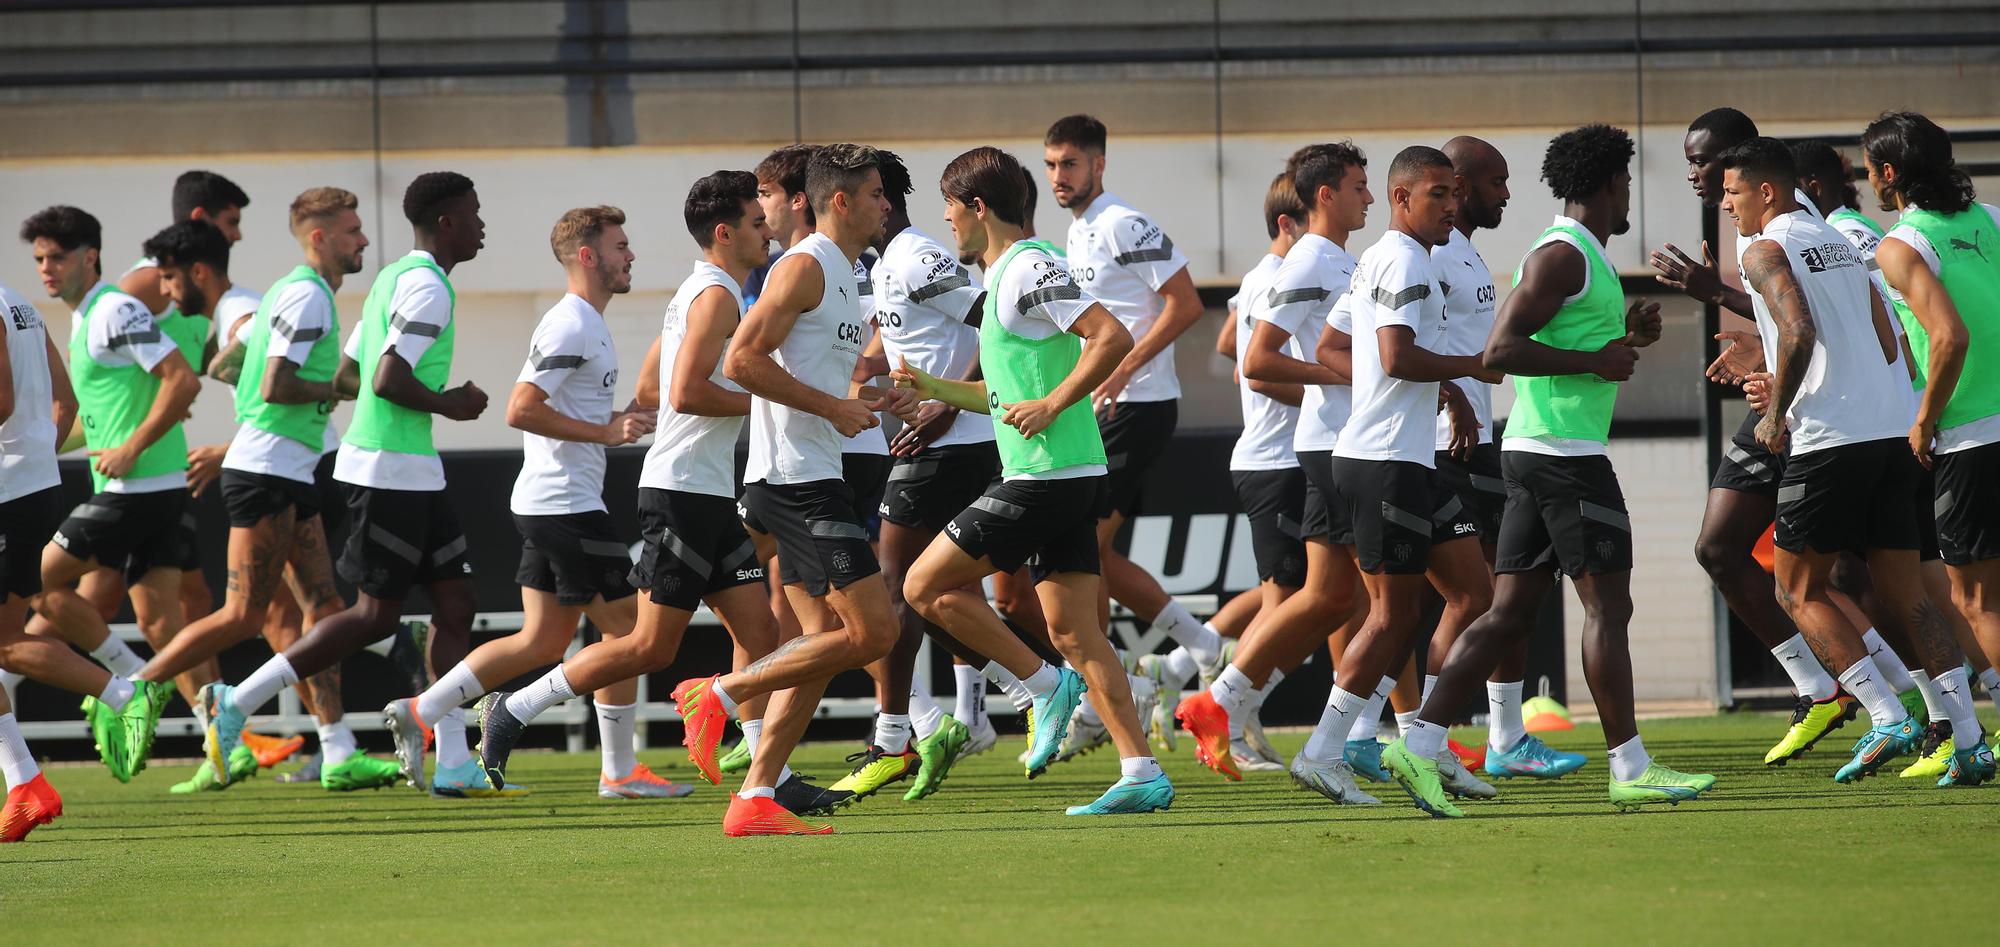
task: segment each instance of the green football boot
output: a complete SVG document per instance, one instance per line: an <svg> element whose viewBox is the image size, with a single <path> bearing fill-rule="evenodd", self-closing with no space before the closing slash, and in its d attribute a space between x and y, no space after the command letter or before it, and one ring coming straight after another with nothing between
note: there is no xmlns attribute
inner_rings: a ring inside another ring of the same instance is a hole
<svg viewBox="0 0 2000 947"><path fill-rule="evenodd" d="M1947 775L1954 755L1955 745L1948 722L1932 721L1927 724L1919 751L1919 758L1899 773L1899 778L1926 778L1934 780Z"/></svg>
<svg viewBox="0 0 2000 947"><path fill-rule="evenodd" d="M1859 710L1859 702L1842 690L1827 700L1816 702L1804 697L1797 698L1789 729L1781 740L1768 751L1764 759L1764 765L1776 767L1783 766L1807 752L1822 738L1854 718Z"/></svg>
<svg viewBox="0 0 2000 947"><path fill-rule="evenodd" d="M256 756L248 747L238 746L232 753L230 760L230 782L217 781L213 767L205 758L190 779L170 787L169 792L173 794L191 794L206 791L217 791L225 789L234 782L250 778L257 774L259 766Z"/></svg>
<svg viewBox="0 0 2000 947"><path fill-rule="evenodd" d="M904 801L915 801L938 791L950 768L970 738L969 728L947 714L937 730L927 738L918 742L916 747L920 762L919 769L911 787L903 797Z"/></svg>
<svg viewBox="0 0 2000 947"><path fill-rule="evenodd" d="M1928 709L1920 689L1913 687L1898 694L1898 699L1908 715L1918 720L1926 720L1928 716Z"/></svg>
<svg viewBox="0 0 2000 947"><path fill-rule="evenodd" d="M173 684L165 682L159 683L134 680L134 695L119 713L120 724L126 730L126 740L132 761L133 774L145 770L154 741L158 722L174 693Z"/></svg>
<svg viewBox="0 0 2000 947"><path fill-rule="evenodd" d="M1401 739L1390 744L1384 751L1382 761L1391 776L1406 792L1418 809L1436 818L1461 818L1465 814L1446 796L1437 759L1426 759L1409 751Z"/></svg>
<svg viewBox="0 0 2000 947"><path fill-rule="evenodd" d="M360 752L356 752L337 765L322 765L321 784L325 790L340 792L382 788L396 785L403 777L401 765L394 761L377 759Z"/></svg>
<svg viewBox="0 0 2000 947"><path fill-rule="evenodd" d="M1611 779L1609 785L1610 802L1622 811L1628 811L1642 805L1665 803L1672 805L1691 800L1712 787L1716 780L1714 775L1681 773L1652 761L1637 779L1626 781Z"/></svg>
<svg viewBox="0 0 2000 947"><path fill-rule="evenodd" d="M863 751L849 756L848 761L859 761L854 770L831 787L831 791L853 793L842 804L852 804L873 794L890 783L907 778L917 772L921 762L918 752L909 746L900 753L889 753L872 744Z"/></svg>
<svg viewBox="0 0 2000 947"><path fill-rule="evenodd" d="M746 739L741 740L718 760L718 770L723 773L735 773L746 769L753 760Z"/></svg>
<svg viewBox="0 0 2000 947"><path fill-rule="evenodd" d="M117 712L96 698L87 696L83 700L80 708L89 725L93 742L102 762L119 782L129 782L133 773L128 762L129 754L126 732Z"/></svg>

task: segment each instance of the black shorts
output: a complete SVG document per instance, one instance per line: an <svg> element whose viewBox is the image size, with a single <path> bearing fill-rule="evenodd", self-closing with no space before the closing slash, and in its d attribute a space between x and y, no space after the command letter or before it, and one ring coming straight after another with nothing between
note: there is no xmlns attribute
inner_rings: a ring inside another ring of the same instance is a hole
<svg viewBox="0 0 2000 947"><path fill-rule="evenodd" d="M1934 514L1942 557L1947 565L1958 566L2000 558L2000 442L1939 455L1935 457Z"/></svg>
<svg viewBox="0 0 2000 947"><path fill-rule="evenodd" d="M763 583L766 574L753 545L737 517L734 501L724 497L654 488L640 488L637 507L644 548L629 577L631 585L647 590L653 603L692 612L704 597L740 585Z"/></svg>
<svg viewBox="0 0 2000 947"><path fill-rule="evenodd" d="M345 484L350 530L337 566L340 576L374 599L399 601L407 597L411 586L453 579L469 579L473 573L467 554L467 540L446 491L388 490Z"/></svg>
<svg viewBox="0 0 2000 947"><path fill-rule="evenodd" d="M1497 546L1496 573L1527 572L1554 566L1570 577L1630 571L1633 561L1633 543L1629 517L1615 472L1607 456L1559 457L1520 451L1503 451L1502 462L1508 494Z"/></svg>
<svg viewBox="0 0 2000 947"><path fill-rule="evenodd" d="M77 558L92 561L101 567L120 570L128 585L137 583L152 568L181 568L188 492L183 488L140 494L98 493L71 512L51 540Z"/></svg>
<svg viewBox="0 0 2000 947"><path fill-rule="evenodd" d="M1435 458L1438 472L1446 484L1465 505L1468 515L1477 528L1481 537L1488 542L1497 542L1507 493L1498 444L1484 443L1475 446L1469 460L1462 461L1445 451L1438 451Z"/></svg>
<svg viewBox="0 0 2000 947"><path fill-rule="evenodd" d="M762 480L746 485L741 502L748 515L745 522L775 537L780 564L780 578L785 585L801 585L815 598L880 572L879 565L869 544L867 532L855 516L854 492L845 481L823 480L796 484L771 484Z"/></svg>
<svg viewBox="0 0 2000 947"><path fill-rule="evenodd" d="M261 521L291 508L301 521L319 514L320 494L317 484L307 484L285 477L224 468L220 476L220 485L231 528L251 528Z"/></svg>
<svg viewBox="0 0 2000 947"><path fill-rule="evenodd" d="M55 486L0 504L0 604L11 596L30 597L41 592L41 562L43 551L62 521L60 486Z"/></svg>
<svg viewBox="0 0 2000 947"><path fill-rule="evenodd" d="M607 602L624 598L634 591L629 577L633 563L627 545L618 540L613 521L605 510L556 515L514 515L514 522L524 541L514 581L524 588L555 594L560 605L577 606L588 604L600 595Z"/></svg>
<svg viewBox="0 0 2000 947"><path fill-rule="evenodd" d="M1281 586L1296 588L1303 586L1306 573L1302 521L1307 486L1304 472L1295 467L1287 469L1232 471L1231 478L1242 510L1249 524L1251 542L1260 581L1270 580Z"/></svg>
<svg viewBox="0 0 2000 947"><path fill-rule="evenodd" d="M870 540L874 540L879 534L878 508L881 504L893 458L885 454L859 453L842 453L843 477L853 492L853 516L866 530Z"/></svg>
<svg viewBox="0 0 2000 947"><path fill-rule="evenodd" d="M1723 446L1723 457L1711 482L1711 489L1727 489L1775 498L1784 473L1785 457L1772 453L1756 440L1755 430L1762 417L1757 411L1750 411L1735 433Z"/></svg>
<svg viewBox="0 0 2000 947"><path fill-rule="evenodd" d="M345 490L333 476L337 452L329 452L324 454L315 470L314 488L318 496L317 506L329 548L344 539L344 529L347 523L347 508Z"/></svg>
<svg viewBox="0 0 2000 947"><path fill-rule="evenodd" d="M1297 455L1307 484L1302 507L1301 540L1320 539L1337 546L1354 546L1355 534L1352 518L1339 496L1334 479L1332 451L1299 451Z"/></svg>
<svg viewBox="0 0 2000 947"><path fill-rule="evenodd" d="M998 571L1011 573L1027 565L1035 582L1060 573L1101 574L1094 511L1102 508L1109 479L1106 475L1050 480L1013 480L995 484L948 524L944 530L969 557L987 557Z"/></svg>
<svg viewBox="0 0 2000 947"><path fill-rule="evenodd" d="M900 526L937 532L985 492L999 474L1000 466L997 447L991 442L932 447L914 456L897 458L888 475L887 489L879 506L880 519Z"/></svg>
<svg viewBox="0 0 2000 947"><path fill-rule="evenodd" d="M1774 545L1794 554L1809 550L1822 553L1854 552L1861 555L1871 550L1919 550L1923 541L1918 521L1930 511L1920 492L1922 468L1903 439L1893 438L1837 446L1788 457L1777 495Z"/></svg>
<svg viewBox="0 0 2000 947"><path fill-rule="evenodd" d="M1107 458L1108 484L1103 505L1098 511L1098 518L1106 518L1115 513L1130 519L1141 511L1142 489L1145 473L1163 454L1177 426L1178 400L1119 403L1109 418L1099 413L1100 430Z"/></svg>
<svg viewBox="0 0 2000 947"><path fill-rule="evenodd" d="M1360 569L1371 574L1419 575L1427 571L1430 551L1436 545L1478 535L1457 495L1446 487L1436 471L1417 462L1369 460L1335 457L1332 462L1336 490L1354 525L1355 556Z"/></svg>
<svg viewBox="0 0 2000 947"><path fill-rule="evenodd" d="M1920 512L1917 521L1920 538L1919 556L1921 562L1939 561L1942 557L1937 520L1934 512L1935 490L1935 470L1919 465L1921 475L1917 490Z"/></svg>

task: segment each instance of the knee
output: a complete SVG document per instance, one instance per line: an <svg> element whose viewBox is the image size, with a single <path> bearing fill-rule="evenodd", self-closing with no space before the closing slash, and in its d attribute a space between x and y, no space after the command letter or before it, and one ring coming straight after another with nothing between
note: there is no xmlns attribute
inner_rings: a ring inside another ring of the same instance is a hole
<svg viewBox="0 0 2000 947"><path fill-rule="evenodd" d="M1602 630L1615 629L1621 632L1628 626L1634 612L1634 608L1630 598L1615 601L1584 603L1585 618L1592 626Z"/></svg>
<svg viewBox="0 0 2000 947"><path fill-rule="evenodd" d="M654 629L653 631L636 631L626 639L644 673L652 673L665 669L676 658L678 639Z"/></svg>
<svg viewBox="0 0 2000 947"><path fill-rule="evenodd" d="M1698 537L1695 549L1695 559L1712 578L1720 578L1728 572L1736 559L1736 551L1728 544L1711 535L1704 533Z"/></svg>
<svg viewBox="0 0 2000 947"><path fill-rule="evenodd" d="M934 575L925 570L914 570L908 573L898 588L893 583L890 592L892 603L913 608L928 620L936 624L937 600L946 590L937 583Z"/></svg>
<svg viewBox="0 0 2000 947"><path fill-rule="evenodd" d="M867 622L862 628L845 630L858 653L862 663L873 663L888 657L894 649L900 637L896 623Z"/></svg>
<svg viewBox="0 0 2000 947"><path fill-rule="evenodd" d="M1490 587L1483 584L1477 584L1472 587L1455 593L1450 602L1450 607L1462 615L1476 617L1487 613L1493 607L1493 593Z"/></svg>

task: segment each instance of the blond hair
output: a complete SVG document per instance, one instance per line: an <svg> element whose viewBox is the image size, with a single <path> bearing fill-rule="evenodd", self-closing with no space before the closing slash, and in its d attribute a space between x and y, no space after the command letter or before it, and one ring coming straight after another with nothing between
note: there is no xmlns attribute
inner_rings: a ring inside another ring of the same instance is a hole
<svg viewBox="0 0 2000 947"><path fill-rule="evenodd" d="M553 252L559 263L567 264L580 247L595 243L607 227L624 224L627 218L621 209L607 204L593 207L575 208L564 213L554 226L550 239Z"/></svg>
<svg viewBox="0 0 2000 947"><path fill-rule="evenodd" d="M342 211L353 211L358 209L358 198L354 193L339 187L324 186L309 189L299 194L292 203L289 210L290 228L297 235L312 224L323 223L338 215Z"/></svg>

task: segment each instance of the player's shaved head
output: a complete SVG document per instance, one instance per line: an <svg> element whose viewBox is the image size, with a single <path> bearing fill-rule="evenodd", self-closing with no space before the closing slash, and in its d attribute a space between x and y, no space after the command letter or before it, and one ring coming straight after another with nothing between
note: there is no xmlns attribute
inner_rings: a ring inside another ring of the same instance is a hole
<svg viewBox="0 0 2000 947"><path fill-rule="evenodd" d="M1441 150L1447 156L1457 174L1468 177L1481 176L1505 165L1504 156L1490 143L1474 136L1460 135L1446 142Z"/></svg>

